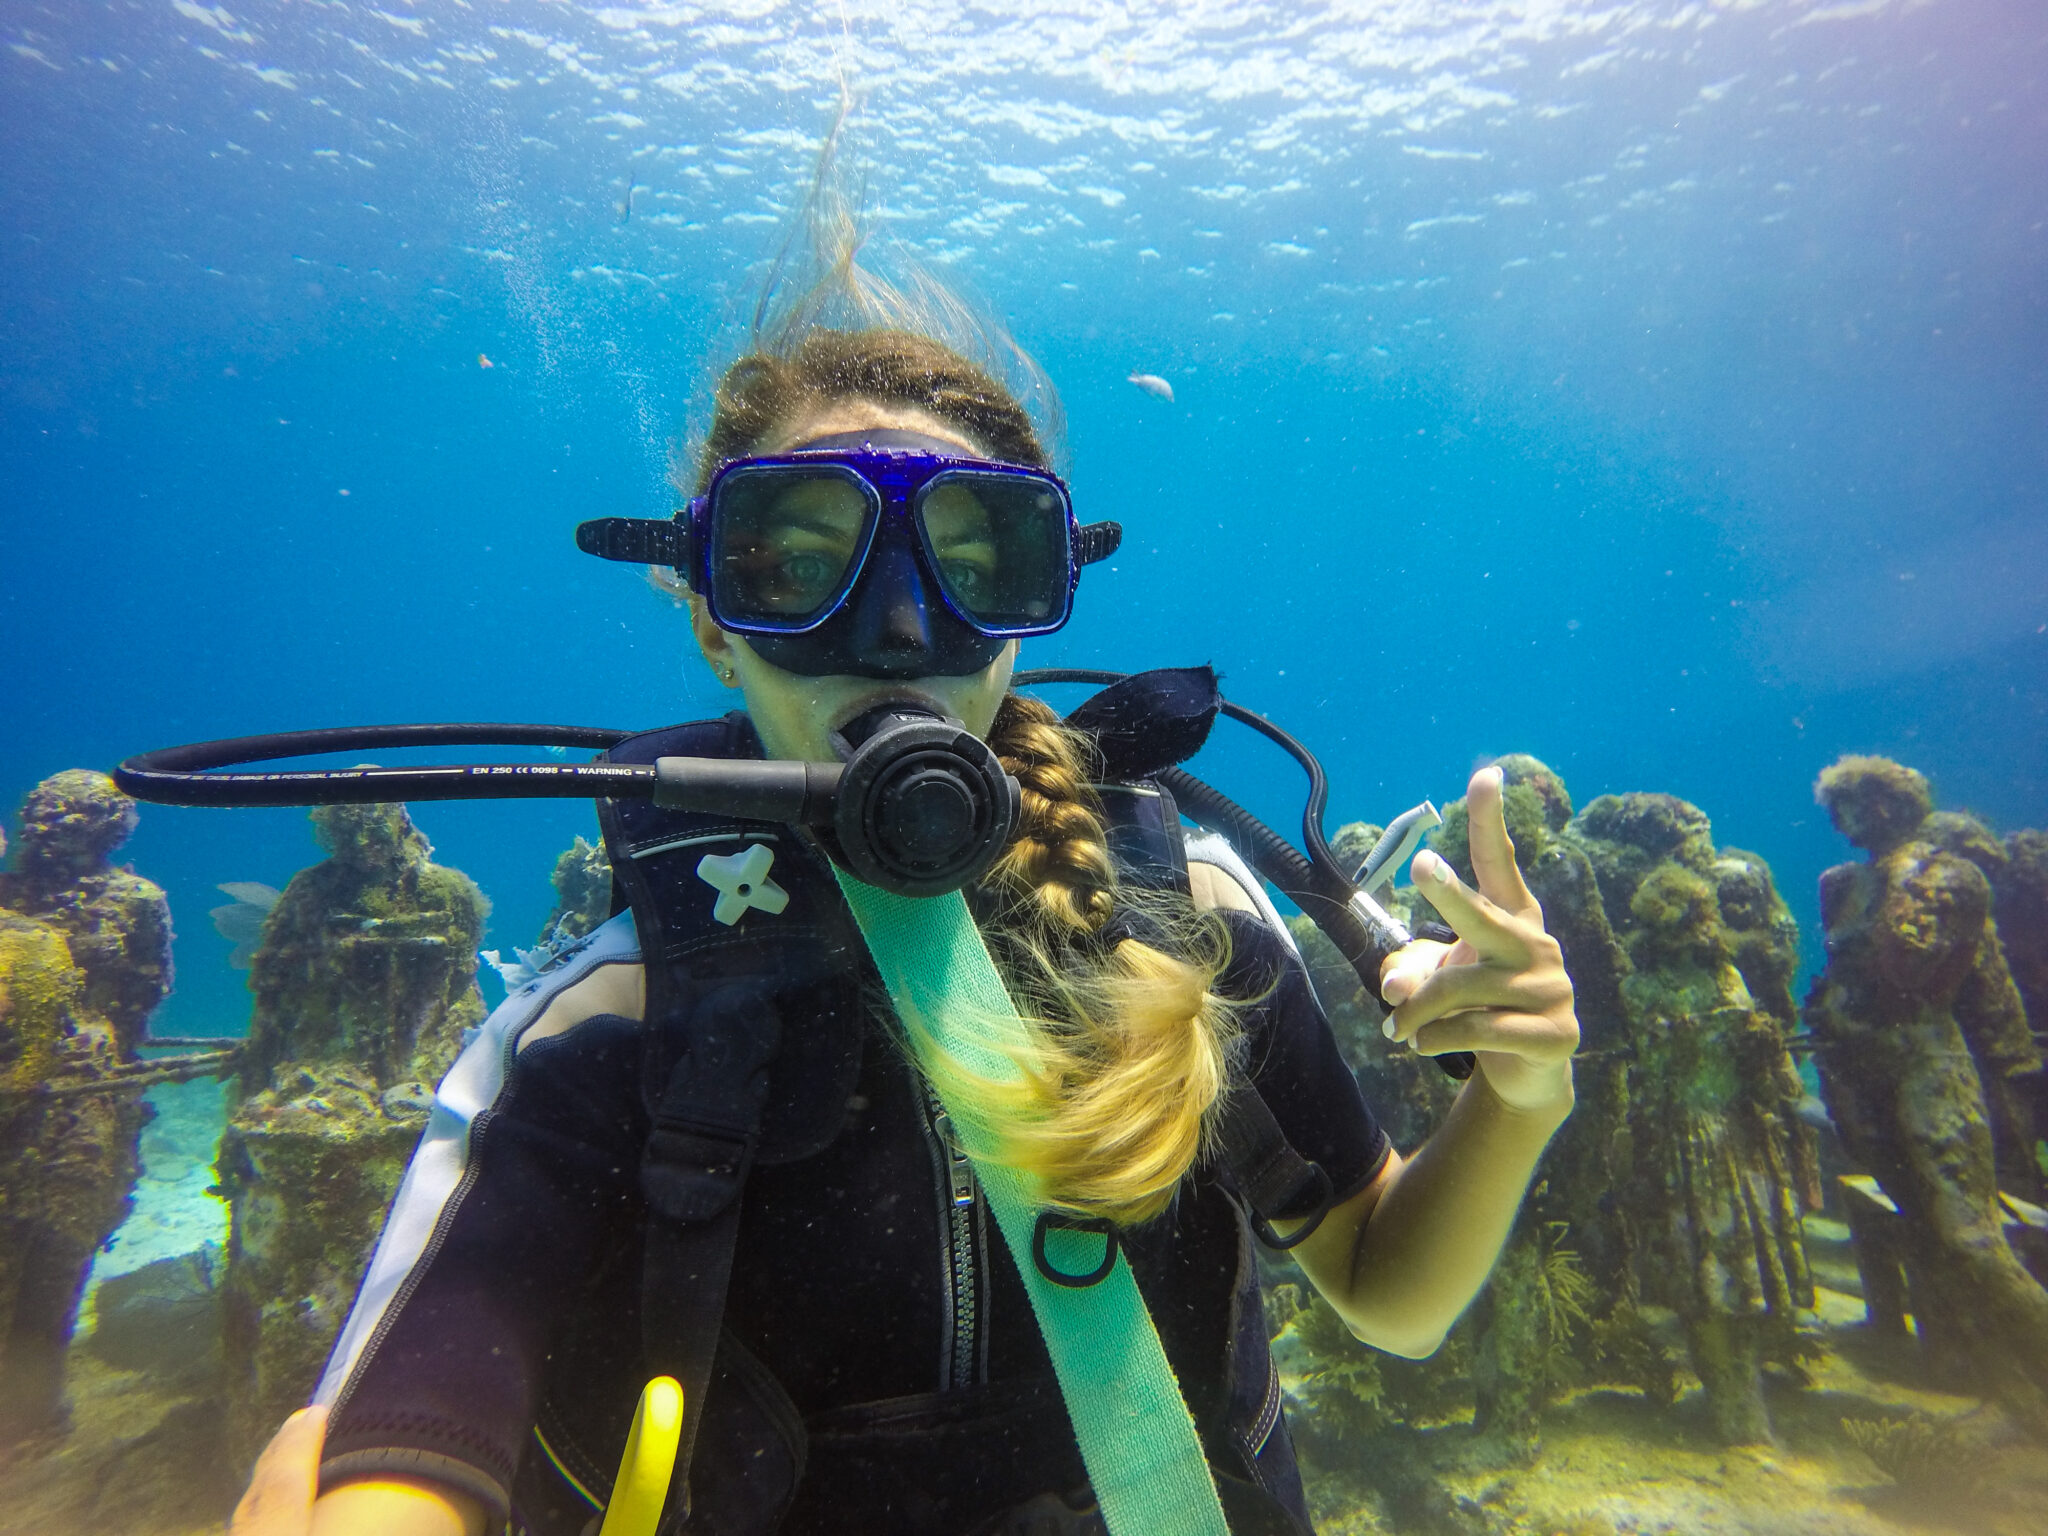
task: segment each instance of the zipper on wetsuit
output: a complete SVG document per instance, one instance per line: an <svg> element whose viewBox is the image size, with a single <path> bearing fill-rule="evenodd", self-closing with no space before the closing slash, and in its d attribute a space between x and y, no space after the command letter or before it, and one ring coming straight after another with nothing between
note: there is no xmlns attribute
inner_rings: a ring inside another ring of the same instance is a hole
<svg viewBox="0 0 2048 1536"><path fill-rule="evenodd" d="M926 1084L925 1093L930 1126L945 1174L947 1201L944 1214L952 1332L945 1386L951 1388L969 1386L975 1381L978 1355L978 1317L977 1210L979 1191L971 1161L960 1147L948 1114Z"/></svg>

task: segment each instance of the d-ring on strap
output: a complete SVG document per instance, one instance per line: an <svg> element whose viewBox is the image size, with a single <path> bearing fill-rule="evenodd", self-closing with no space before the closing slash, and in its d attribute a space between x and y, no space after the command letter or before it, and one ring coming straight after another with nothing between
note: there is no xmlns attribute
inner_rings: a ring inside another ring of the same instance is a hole
<svg viewBox="0 0 2048 1536"><path fill-rule="evenodd" d="M1116 1251L1101 1282L1073 1289L1046 1280L1034 1258L1037 1211L1023 1176L974 1154L985 1141L965 1106L945 1100L944 1088L928 1070L965 1145L1033 1305L1105 1523L1113 1536L1229 1536L1196 1429L1125 1257ZM919 1060L939 1052L970 1073L993 1080L1015 1079L1026 1033L960 893L928 898L900 898L834 870Z"/></svg>
<svg viewBox="0 0 2048 1536"><path fill-rule="evenodd" d="M1119 1251L1119 1242L1113 1222L1103 1219L1077 1219L1049 1209L1039 1211L1032 1236L1032 1257L1039 1274L1052 1283L1071 1289L1087 1288L1101 1282L1114 1270ZM1103 1238L1103 1256L1095 1268L1085 1273L1070 1273L1055 1266L1047 1250L1048 1237L1055 1230L1097 1234Z"/></svg>

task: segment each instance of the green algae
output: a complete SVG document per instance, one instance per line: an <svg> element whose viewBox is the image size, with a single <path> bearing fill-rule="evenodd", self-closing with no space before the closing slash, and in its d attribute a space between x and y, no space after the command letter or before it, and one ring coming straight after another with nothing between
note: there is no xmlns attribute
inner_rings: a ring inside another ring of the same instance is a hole
<svg viewBox="0 0 2048 1536"><path fill-rule="evenodd" d="M63 934L54 928L0 908L0 1086L19 1095L41 1084L54 1073L60 1044L72 1011L85 995L85 978L75 965Z"/></svg>
<svg viewBox="0 0 2048 1536"><path fill-rule="evenodd" d="M611 867L603 843L593 844L579 834L572 845L557 858L551 881L556 894L556 905L540 935L540 941L580 938L597 928L611 916L613 889Z"/></svg>

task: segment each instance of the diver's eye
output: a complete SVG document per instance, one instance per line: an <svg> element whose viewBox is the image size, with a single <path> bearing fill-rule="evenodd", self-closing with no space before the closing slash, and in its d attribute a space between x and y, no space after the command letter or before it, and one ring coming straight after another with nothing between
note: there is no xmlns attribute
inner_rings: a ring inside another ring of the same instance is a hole
<svg viewBox="0 0 2048 1536"><path fill-rule="evenodd" d="M815 592L827 587L836 579L840 565L817 553L798 552L782 560L780 573L783 579L791 588L806 592Z"/></svg>
<svg viewBox="0 0 2048 1536"><path fill-rule="evenodd" d="M979 563L963 560L947 561L943 568L947 584L959 598L966 599L986 595L993 585L991 574Z"/></svg>

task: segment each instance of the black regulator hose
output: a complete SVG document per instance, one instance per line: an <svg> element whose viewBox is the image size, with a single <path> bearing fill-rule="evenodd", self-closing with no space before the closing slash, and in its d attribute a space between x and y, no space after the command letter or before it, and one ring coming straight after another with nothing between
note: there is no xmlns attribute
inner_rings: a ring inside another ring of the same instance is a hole
<svg viewBox="0 0 2048 1536"><path fill-rule="evenodd" d="M1218 712L1268 738L1295 759L1309 781L1302 816L1302 841L1309 861L1315 868L1328 871L1329 880L1324 882L1334 892L1336 881L1344 884L1346 900L1352 888L1327 845L1323 828L1327 802L1327 778L1318 758L1303 743L1268 718L1218 696ZM1055 683L1081 683L1107 687L1123 682L1130 674L1098 669L1064 668L1041 668L1018 673L1012 679L1013 687ZM1239 806L1235 814L1244 817L1248 828L1256 828L1264 837L1277 839L1277 835ZM1279 845L1298 858L1298 852L1280 838Z"/></svg>
<svg viewBox="0 0 2048 1536"><path fill-rule="evenodd" d="M1181 768L1169 768L1159 773L1159 781L1172 793L1178 806L1197 822L1224 835L1241 852L1256 871L1302 909L1329 935L1377 996L1378 965L1411 938L1395 924L1371 929L1349 904L1355 887L1317 866L1266 824L1218 789Z"/></svg>
<svg viewBox="0 0 2048 1536"><path fill-rule="evenodd" d="M220 770L299 757L405 748L507 746L606 751L633 733L607 728L519 724L412 724L287 732L169 747L132 756L113 771L118 788L137 799L161 804L240 807L481 799L646 797L666 806L813 826L831 838L838 856L862 879L906 895L935 895L977 879L1006 845L1019 810L1017 788L985 745L959 726L911 709L883 707L849 728L845 763L665 757L650 764L602 762L484 763L231 772ZM1192 819L1225 835L1261 876L1297 905L1329 937L1376 998L1380 964L1411 936L1346 877L1323 838L1326 777L1312 751L1271 721L1226 700L1219 711L1273 740L1301 765L1310 783L1302 820L1305 854L1228 796L1182 768L1167 768L1158 777ZM1016 676L1017 684L1072 682L1114 685L1127 674L1081 669L1048 669ZM1437 1058L1454 1077L1470 1075L1469 1052Z"/></svg>
<svg viewBox="0 0 2048 1536"><path fill-rule="evenodd" d="M400 725L282 733L166 748L129 758L114 771L117 787L140 800L178 805L243 807L481 799L642 797L674 809L811 826L828 838L836 858L860 879L901 895L932 896L958 889L983 875L1008 843L1019 812L1019 791L986 744L957 724L918 710L898 707L869 712L846 746L844 763L665 756L650 763L476 763L397 768L375 766L242 772L220 770L302 756L393 748L503 746L609 749L632 733L599 728L495 724Z"/></svg>
<svg viewBox="0 0 2048 1536"><path fill-rule="evenodd" d="M1182 768L1168 768L1158 776L1182 810L1199 823L1225 835L1262 877L1301 908L1343 955L1370 994L1385 1007L1379 981L1380 969L1386 958L1411 941L1411 935L1334 871L1334 866L1318 866L1228 796ZM1461 1081L1470 1077L1477 1064L1471 1052L1445 1052L1435 1059L1446 1074Z"/></svg>
<svg viewBox="0 0 2048 1536"><path fill-rule="evenodd" d="M463 723L354 727L279 733L169 747L132 756L115 768L112 776L121 791L146 802L193 806L236 807L502 798L589 798L650 793L656 770L650 765L598 763L523 763L230 772L214 771L225 767L331 753L420 747L529 746L606 750L632 733L620 730L565 726Z"/></svg>

